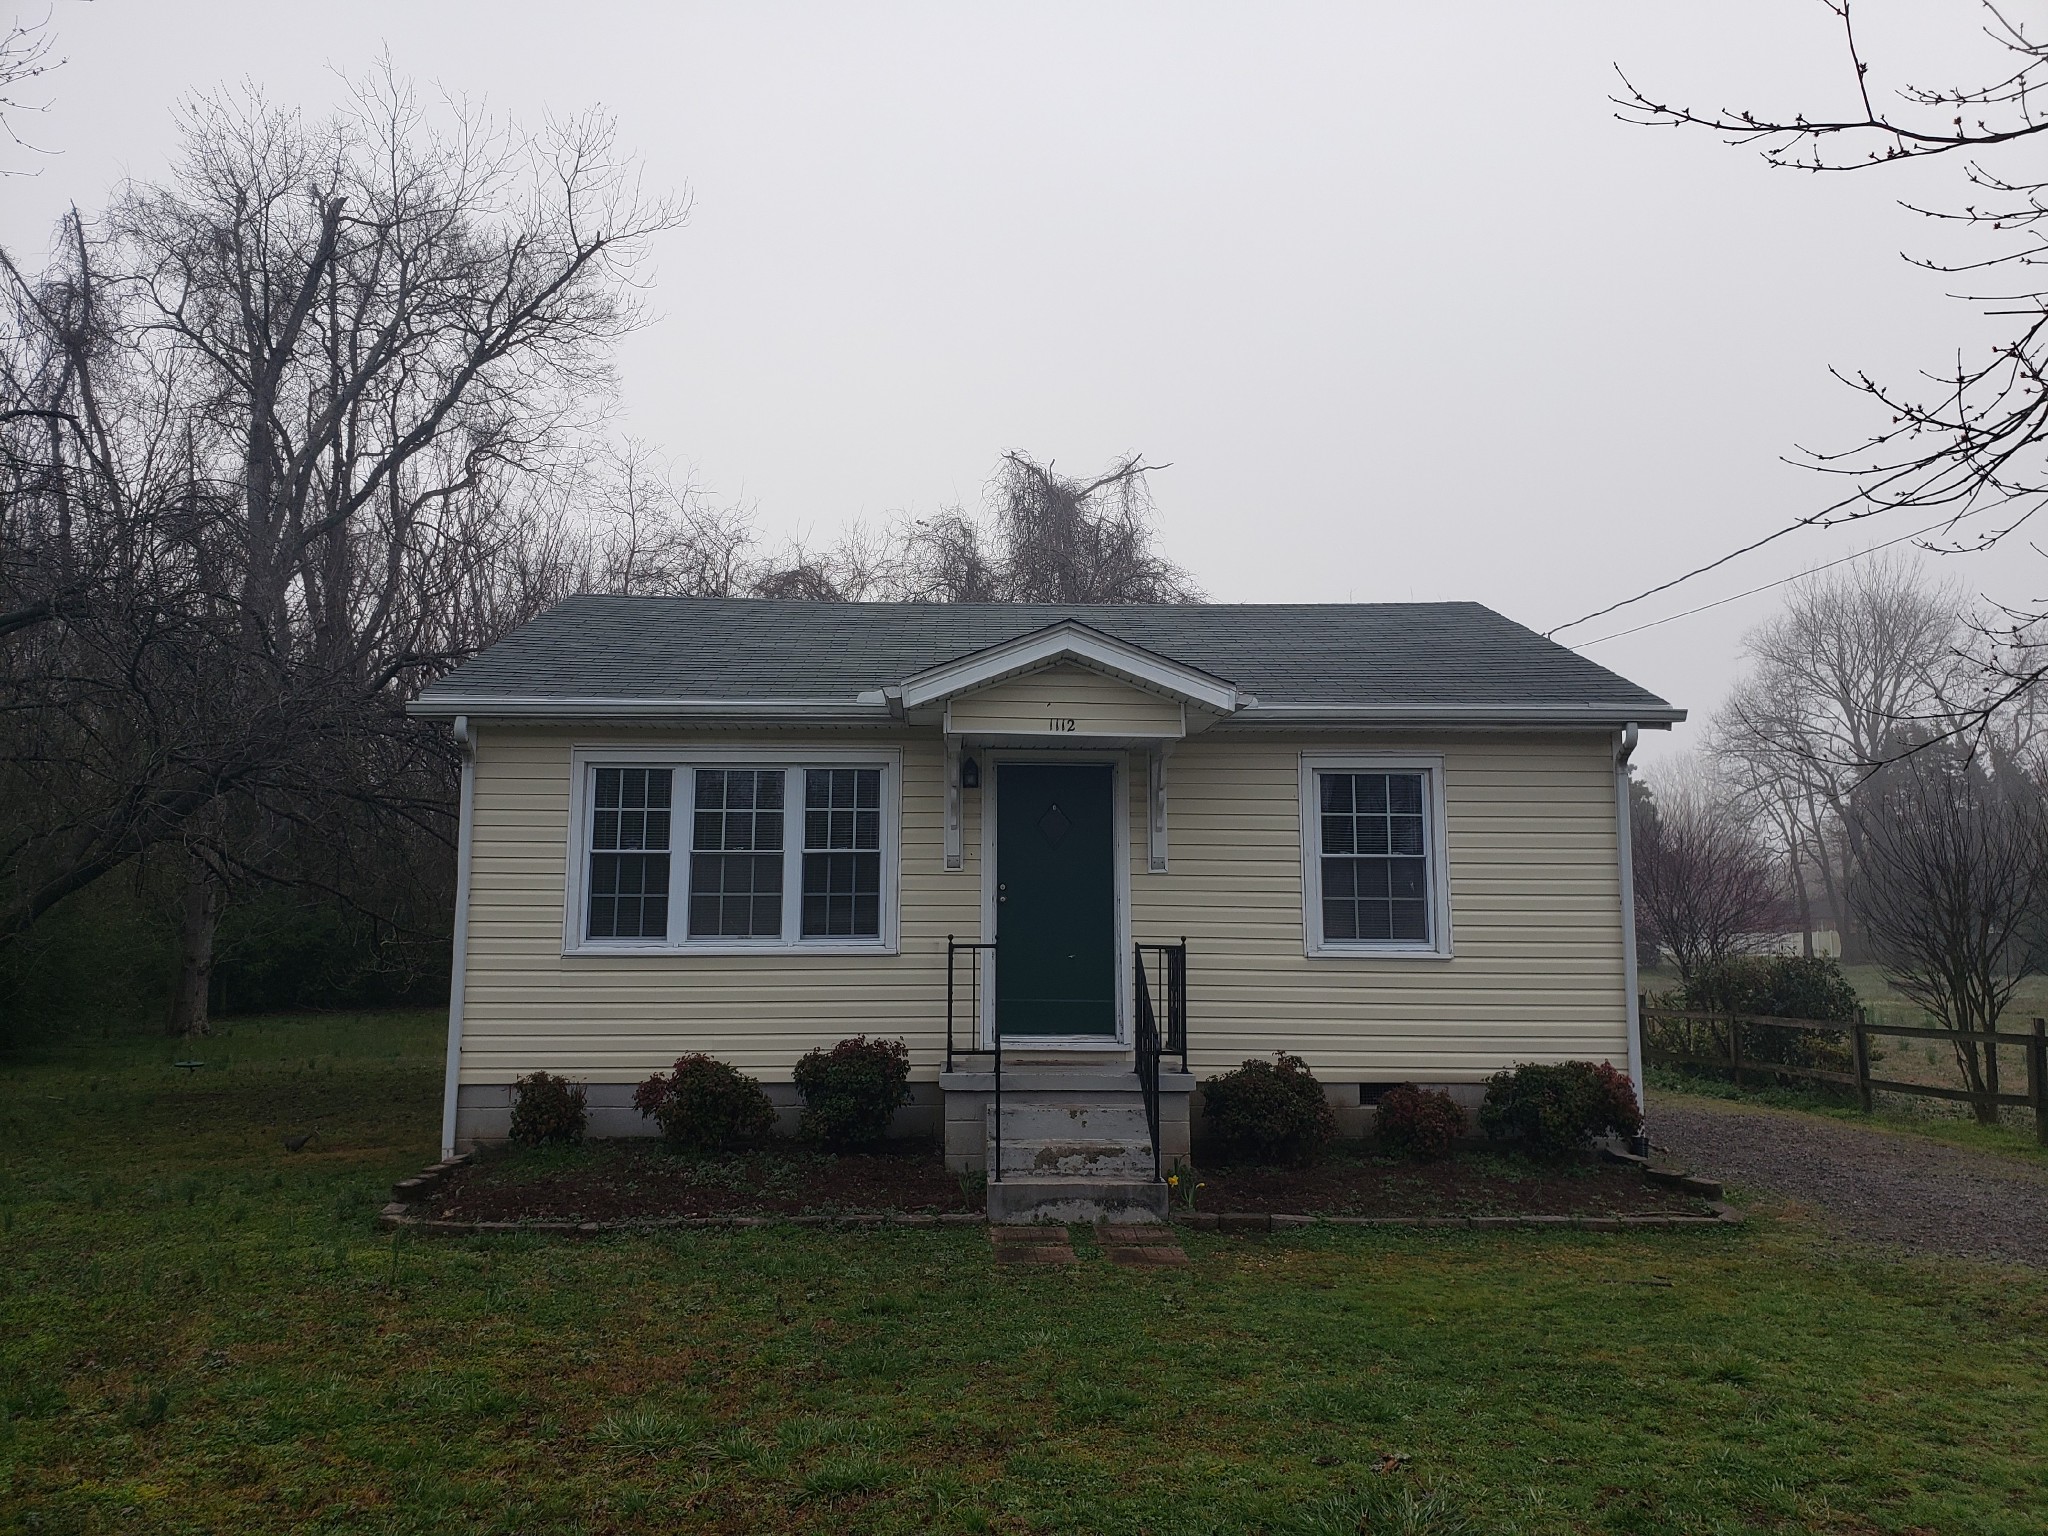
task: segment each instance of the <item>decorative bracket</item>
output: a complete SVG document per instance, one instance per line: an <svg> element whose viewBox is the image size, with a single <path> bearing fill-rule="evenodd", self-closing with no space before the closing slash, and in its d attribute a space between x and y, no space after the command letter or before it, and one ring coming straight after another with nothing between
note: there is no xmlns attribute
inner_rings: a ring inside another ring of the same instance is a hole
<svg viewBox="0 0 2048 1536"><path fill-rule="evenodd" d="M960 870L964 866L962 827L961 744L958 736L947 736L945 744L945 753L947 780L944 841L944 865L947 870Z"/></svg>
<svg viewBox="0 0 2048 1536"><path fill-rule="evenodd" d="M1148 872L1165 873L1168 869L1168 846L1166 760L1173 744L1169 741L1152 748L1148 753L1148 813L1147 822Z"/></svg>

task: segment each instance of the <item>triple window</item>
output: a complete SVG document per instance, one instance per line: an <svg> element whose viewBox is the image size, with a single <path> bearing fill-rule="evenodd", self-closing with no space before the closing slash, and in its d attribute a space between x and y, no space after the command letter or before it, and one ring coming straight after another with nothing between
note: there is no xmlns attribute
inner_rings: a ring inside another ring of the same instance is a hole
<svg viewBox="0 0 2048 1536"><path fill-rule="evenodd" d="M1435 954L1449 953L1441 836L1440 767L1433 763L1388 760L1331 758L1304 761L1304 838L1305 914L1310 952L1384 951Z"/></svg>
<svg viewBox="0 0 2048 1536"><path fill-rule="evenodd" d="M890 770L884 763L818 766L735 763L647 766L601 763L586 764L580 917L571 945L747 948L802 945L881 947L888 943L893 856L885 811Z"/></svg>

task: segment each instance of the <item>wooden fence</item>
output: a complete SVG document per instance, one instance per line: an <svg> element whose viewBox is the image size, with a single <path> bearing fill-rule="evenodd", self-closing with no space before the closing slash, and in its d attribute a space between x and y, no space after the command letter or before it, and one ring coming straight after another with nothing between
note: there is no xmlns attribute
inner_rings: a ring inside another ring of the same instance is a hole
<svg viewBox="0 0 2048 1536"><path fill-rule="evenodd" d="M1749 1075L1788 1076L1853 1088L1865 1113L1872 1109L1875 1090L1973 1103L1983 1100L2032 1110L2039 1144L2048 1147L2048 1021L2033 1019L2031 1032L1960 1032L1939 1028L1875 1023L1862 1008L1854 1021L1832 1022L1663 1008L1639 999L1644 1032L1643 1045L1645 1065L1688 1065L1727 1070L1738 1088ZM1976 1042L1988 1048L1987 1092L1981 1096L1962 1089L1873 1077L1869 1044L1872 1037ZM1751 1028L1794 1031L1833 1036L1848 1045L1850 1070L1745 1057L1742 1036ZM1995 1053L2000 1044L2023 1047L2025 1093L2000 1092ZM1703 1032L1710 1050L1676 1049L1650 1036L1652 1023L1680 1024L1695 1046Z"/></svg>

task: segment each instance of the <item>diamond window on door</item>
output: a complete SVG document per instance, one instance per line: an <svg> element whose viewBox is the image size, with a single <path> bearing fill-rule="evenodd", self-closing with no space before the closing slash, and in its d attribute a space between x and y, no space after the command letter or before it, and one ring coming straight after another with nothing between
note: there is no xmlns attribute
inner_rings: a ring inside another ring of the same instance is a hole
<svg viewBox="0 0 2048 1536"><path fill-rule="evenodd" d="M1050 846L1058 846L1072 825L1069 820L1062 812L1055 802L1038 821L1038 828Z"/></svg>

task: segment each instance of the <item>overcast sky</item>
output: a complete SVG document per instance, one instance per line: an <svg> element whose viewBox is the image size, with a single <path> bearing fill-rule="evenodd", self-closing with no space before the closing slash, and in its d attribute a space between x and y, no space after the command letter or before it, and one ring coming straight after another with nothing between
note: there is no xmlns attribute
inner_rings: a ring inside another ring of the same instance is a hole
<svg viewBox="0 0 2048 1536"><path fill-rule="evenodd" d="M1953 352L1969 314L1897 255L1930 237L1884 176L1795 177L1703 136L1622 126L1606 101L1617 60L1644 86L1692 101L1812 107L1843 86L1826 11L1790 0L1213 5L543 4L520 1L53 0L63 70L44 81L37 176L0 181L0 242L33 259L67 202L93 209L121 178L162 174L182 93L244 78L313 108L386 47L402 72L528 118L602 103L644 160L649 186L689 192L693 215L658 248L651 324L623 352L622 427L670 451L714 497L754 504L767 531L829 538L845 521L977 501L999 451L1015 447L1081 472L1129 449L1171 466L1153 478L1165 545L1219 601L1475 599L1545 630L1816 510L1831 487L1780 459L1797 444L1846 446L1870 417L1827 373L1830 363L1897 374ZM1740 669L1740 635L1775 604L1771 593L1585 650L1705 718ZM1692 586L1566 636L1582 642L1786 575L1907 528L1791 538ZM2021 597L2040 569L2018 551L1940 567L1974 590ZM1912 0L1917 25L1967 33L1968 0ZM1912 62L1942 58L1933 32L1896 42Z"/></svg>

